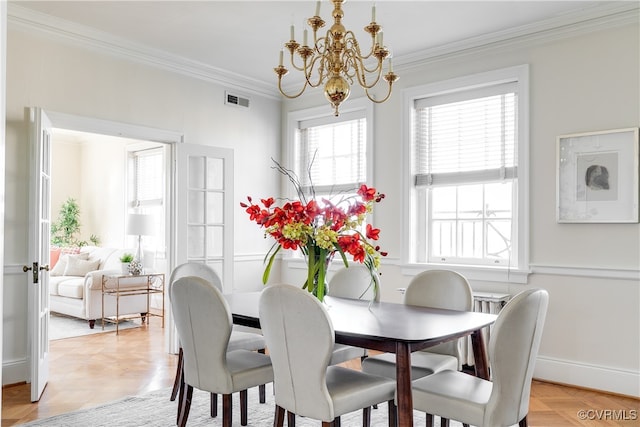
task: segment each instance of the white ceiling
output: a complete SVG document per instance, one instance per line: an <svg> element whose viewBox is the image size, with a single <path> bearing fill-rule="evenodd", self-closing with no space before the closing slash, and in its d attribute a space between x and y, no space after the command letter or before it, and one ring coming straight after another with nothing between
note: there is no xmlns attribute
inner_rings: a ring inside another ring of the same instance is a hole
<svg viewBox="0 0 640 427"><path fill-rule="evenodd" d="M174 57L248 78L262 84L274 85L276 80L273 68L278 63L278 52L289 38L290 25L295 24L297 39L301 40L303 22L315 12L315 1L237 1L10 1L9 16L17 9L25 8L64 20L55 22L62 25L67 21L91 28L94 36L103 32L112 40L121 40L150 51L163 51ZM604 12L622 2L599 1L416 1L376 0L377 22L383 26L385 45L391 49L396 67L401 69L403 59L446 46L462 45L477 40L496 40L578 21ZM363 50L369 48L370 43L362 28L370 22L373 1L349 0L344 5L344 25L355 32ZM328 23L333 5L323 0L320 14Z"/></svg>

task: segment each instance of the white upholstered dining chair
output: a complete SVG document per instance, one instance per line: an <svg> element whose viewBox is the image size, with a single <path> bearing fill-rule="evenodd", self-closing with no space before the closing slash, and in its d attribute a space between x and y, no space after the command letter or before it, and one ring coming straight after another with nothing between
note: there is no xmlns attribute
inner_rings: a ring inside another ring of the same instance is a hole
<svg viewBox="0 0 640 427"><path fill-rule="evenodd" d="M228 305L222 293L210 282L198 277L189 276L179 279L172 283L170 291L172 311L183 349L183 377L185 385L184 397L181 401L180 417L178 421L179 426L185 426L188 418L194 387L215 394L223 394L223 414L222 426L232 427L232 393L240 391L241 409L241 425L247 425L247 389L274 381L270 357L254 351L238 349L231 351L228 347L232 330L232 316Z"/></svg>
<svg viewBox="0 0 640 427"><path fill-rule="evenodd" d="M387 401L389 405L389 426L395 425L397 415L394 400L396 381L389 379L338 366L329 365L335 342L335 334L331 320L324 305L307 292L297 287L279 284L269 286L264 290L259 303L260 320L273 365L276 410L274 426L282 427L286 410L289 414L288 427L294 427L296 414L321 421L323 427L339 426L340 416L363 408L363 425L368 425L371 406Z"/></svg>
<svg viewBox="0 0 640 427"><path fill-rule="evenodd" d="M328 295L343 298L380 301L380 282L377 272L372 275L367 267L361 264L353 264L348 267L344 267L338 270L331 278L328 283ZM340 344L335 345L330 364L337 364L357 358L362 360L368 356L367 350L362 348Z"/></svg>
<svg viewBox="0 0 640 427"><path fill-rule="evenodd" d="M420 273L413 278L409 284L404 295L404 304L411 305L467 311L473 311L473 295L472 290L466 278L457 272L449 270L429 270ZM446 369L458 370L462 367L461 344L460 340L455 340L412 353L411 357L412 369L412 380ZM395 355L390 353L384 353L379 355L368 357L363 361L362 368L364 372L396 378Z"/></svg>
<svg viewBox="0 0 640 427"><path fill-rule="evenodd" d="M187 262L179 265L172 271L169 281L169 290L174 282L183 277L199 277L209 282L220 291L223 291L222 282L213 268L206 264L202 263ZM229 350L241 349L265 353L265 343L264 338L261 334L251 332L232 330L231 336L229 342ZM170 399L173 402L180 393L179 402L183 402L184 394L183 367L183 351L182 346L179 347L178 360L174 382ZM211 417L217 417L217 394L211 393ZM265 403L265 387L261 385L259 389L261 403ZM181 413L182 403L178 404L178 421L181 417Z"/></svg>
<svg viewBox="0 0 640 427"><path fill-rule="evenodd" d="M412 386L414 409L441 416L443 420L454 419L466 424L482 427L499 427L517 424L521 427L526 427L532 377L544 325L549 297L547 291L540 289L529 289L518 294L510 300L498 315L490 336L488 350L491 372L491 381L483 379L452 370L446 370L414 381Z"/></svg>

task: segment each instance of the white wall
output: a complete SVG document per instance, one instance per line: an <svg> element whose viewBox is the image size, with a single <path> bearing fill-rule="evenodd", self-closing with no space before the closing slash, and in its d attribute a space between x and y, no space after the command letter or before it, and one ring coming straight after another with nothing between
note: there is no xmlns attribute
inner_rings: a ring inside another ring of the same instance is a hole
<svg viewBox="0 0 640 427"><path fill-rule="evenodd" d="M280 101L244 91L251 99L251 107L247 109L224 105L224 91L229 88L211 82L172 73L82 47L78 43L68 44L57 41L55 37L26 31L10 25L7 39L6 186L5 255L4 259L3 378L4 385L27 380L27 282L21 268L27 261L28 175L29 165L26 121L24 115L25 107L34 106L53 111L180 132L184 134L185 142L233 149L235 154L235 250L242 264L236 268L237 288L260 287L262 254L268 250L269 242L255 239L257 230L251 226L239 204L248 195L268 195L277 193L278 183L270 168L270 158L279 158ZM96 167L101 174L110 166L106 163Z"/></svg>
<svg viewBox="0 0 640 427"><path fill-rule="evenodd" d="M402 89L481 72L524 64L530 65L530 261L533 273L526 285L472 281L475 290L493 290L513 293L529 286L545 288L550 292L550 306L536 370L537 378L640 396L640 228L639 224L558 224L555 219L556 135L640 126L640 41L636 10L636 24L590 32L582 35L578 32L546 39L541 37L448 55L409 68L396 65L396 72L401 75L390 100L375 107L375 187L388 195L383 202L376 206L375 225L382 230L380 244L389 254L382 267L382 296L385 301L402 301L396 288L406 286L411 278L402 268L402 221L408 220L400 209L402 203ZM292 111L319 105L327 105L319 90L285 104L285 110ZM299 284L300 270L284 268L283 278Z"/></svg>

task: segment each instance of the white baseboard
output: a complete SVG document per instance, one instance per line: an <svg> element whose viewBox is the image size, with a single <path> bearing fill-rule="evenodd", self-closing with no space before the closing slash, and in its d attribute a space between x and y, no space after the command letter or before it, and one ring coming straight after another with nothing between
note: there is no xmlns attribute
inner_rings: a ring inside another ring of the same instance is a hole
<svg viewBox="0 0 640 427"><path fill-rule="evenodd" d="M640 398L640 372L600 366L581 364L571 361L542 357L538 357L536 363L534 378L581 387L605 391Z"/></svg>
<svg viewBox="0 0 640 427"><path fill-rule="evenodd" d="M15 359L17 360L3 361L2 368L2 385L5 385L21 383L28 381L29 375L29 367L26 359Z"/></svg>

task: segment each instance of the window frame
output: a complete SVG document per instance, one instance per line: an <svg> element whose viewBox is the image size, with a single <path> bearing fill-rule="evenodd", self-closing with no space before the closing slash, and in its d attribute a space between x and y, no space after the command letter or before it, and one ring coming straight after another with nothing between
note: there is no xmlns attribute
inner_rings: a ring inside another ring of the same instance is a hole
<svg viewBox="0 0 640 427"><path fill-rule="evenodd" d="M460 272L470 279L488 281L526 283L529 272L529 177L529 68L527 64L450 79L403 90L403 133L402 137L403 151L403 196L402 207L404 211L402 229L403 236L409 236L404 241L402 249L402 273L412 276L425 269L452 268ZM515 230L517 242L516 254L517 268L511 265L501 266L423 262L417 263L413 254L417 244L413 225L419 217L426 218L426 212L417 213L414 187L412 162L413 158L412 143L414 128L414 104L416 100L427 97L471 90L490 85L515 82L518 88L517 107L518 126L517 133L517 156L518 160L517 201L514 206L513 217L517 224Z"/></svg>
<svg viewBox="0 0 640 427"><path fill-rule="evenodd" d="M297 160L296 155L297 132L300 122L314 120L330 122L335 117L333 111L327 109L326 106L322 106L293 111L287 113L286 132L285 163L282 165L287 168L293 170ZM374 128L373 124L374 120L374 109L373 104L365 98L350 99L344 106L341 106L341 115L344 116L352 113L361 114L366 121L366 139L365 143L366 147L366 182L368 186L375 187L374 176ZM281 182L282 188L281 194L285 197L293 198L297 197L289 181L284 178ZM287 260L303 262L302 257L298 255L297 251L284 251L283 258ZM338 117L337 121L343 121Z"/></svg>

